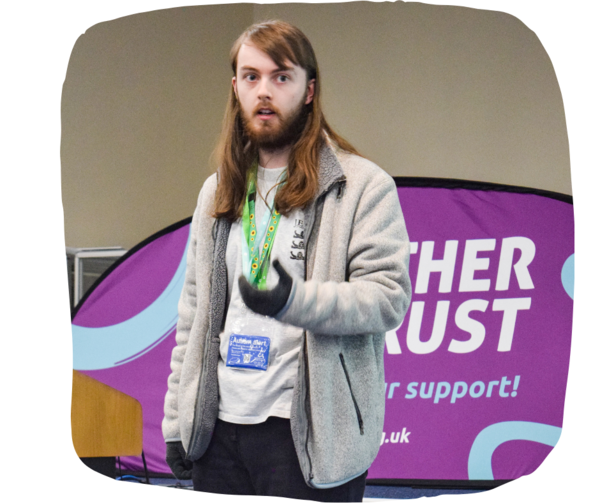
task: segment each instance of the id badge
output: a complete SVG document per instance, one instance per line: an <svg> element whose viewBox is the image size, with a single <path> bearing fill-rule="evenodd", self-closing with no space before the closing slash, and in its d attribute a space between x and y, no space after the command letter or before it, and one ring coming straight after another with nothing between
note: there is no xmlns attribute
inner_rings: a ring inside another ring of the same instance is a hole
<svg viewBox="0 0 600 503"><path fill-rule="evenodd" d="M270 338L263 336L252 336L232 333L230 336L226 364L225 366L242 369L266 371L269 362Z"/></svg>

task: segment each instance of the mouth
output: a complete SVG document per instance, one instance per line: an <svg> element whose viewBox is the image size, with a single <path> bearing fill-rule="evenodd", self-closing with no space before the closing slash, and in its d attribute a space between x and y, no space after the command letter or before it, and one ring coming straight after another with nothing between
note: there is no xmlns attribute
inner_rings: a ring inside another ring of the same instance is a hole
<svg viewBox="0 0 600 503"><path fill-rule="evenodd" d="M256 112L256 116L263 120L267 120L277 115L277 113L271 109L270 108L262 107L264 108L259 108Z"/></svg>

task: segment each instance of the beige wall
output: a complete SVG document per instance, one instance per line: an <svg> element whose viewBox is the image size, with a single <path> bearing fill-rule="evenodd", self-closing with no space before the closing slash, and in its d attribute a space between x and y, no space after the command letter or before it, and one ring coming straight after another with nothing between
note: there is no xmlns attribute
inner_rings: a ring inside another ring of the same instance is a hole
<svg viewBox="0 0 600 503"><path fill-rule="evenodd" d="M252 22L276 17L299 25L314 45L322 75L325 109L329 122L367 156L392 175L458 178L521 185L571 194L567 135L561 96L552 65L536 35L515 18L505 13L412 3L357 3L341 4L302 4L201 6L166 10L136 15L96 25L76 42L64 85L62 155L66 245L71 246L131 246L164 227L192 214L200 185L212 171L209 159L221 122L231 76L228 61L229 47L242 30Z"/></svg>
<svg viewBox="0 0 600 503"><path fill-rule="evenodd" d="M135 15L95 25L77 40L68 67L62 98L62 193L65 218L66 245L76 247L120 245L129 248L161 229L192 214L200 187L211 172L208 162L219 132L231 78L228 57L231 44L252 21L252 5L225 5L171 9Z"/></svg>

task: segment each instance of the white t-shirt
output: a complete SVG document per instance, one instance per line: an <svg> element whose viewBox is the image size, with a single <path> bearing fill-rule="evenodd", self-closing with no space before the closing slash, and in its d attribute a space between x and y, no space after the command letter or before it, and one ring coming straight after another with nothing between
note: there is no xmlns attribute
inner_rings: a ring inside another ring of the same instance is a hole
<svg viewBox="0 0 600 503"><path fill-rule="evenodd" d="M229 306L224 330L220 335L220 358L218 366L219 392L219 418L225 421L241 424L255 424L263 422L270 416L289 418L293 391L296 379L299 354L303 330L268 317L260 316L244 307L238 287L238 279L242 274L242 258L241 247L242 231L241 218L231 225L226 254ZM271 337L269 363L266 371L238 369L226 366L227 355L232 327L240 325L250 332L257 322ZM302 210L295 209L287 217L281 216L271 252L271 264L277 257L287 272L303 278L305 257L304 238L304 216ZM266 169L259 166L257 174L258 191L255 203L255 220L259 225L267 208L263 198L273 207L275 188L267 195L268 190L275 185L286 168ZM278 282L278 274L271 265L267 276L267 288L274 288Z"/></svg>

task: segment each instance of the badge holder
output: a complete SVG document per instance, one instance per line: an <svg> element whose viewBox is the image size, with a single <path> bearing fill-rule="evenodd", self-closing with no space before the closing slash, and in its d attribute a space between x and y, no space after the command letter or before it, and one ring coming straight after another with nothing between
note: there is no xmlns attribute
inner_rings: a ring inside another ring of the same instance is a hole
<svg viewBox="0 0 600 503"><path fill-rule="evenodd" d="M236 369L243 370L266 371L268 367L271 344L271 339L267 334L272 331L268 329L271 321L268 317L259 315L251 311L244 305L242 316L236 319L232 324L232 332L229 338L226 366Z"/></svg>

